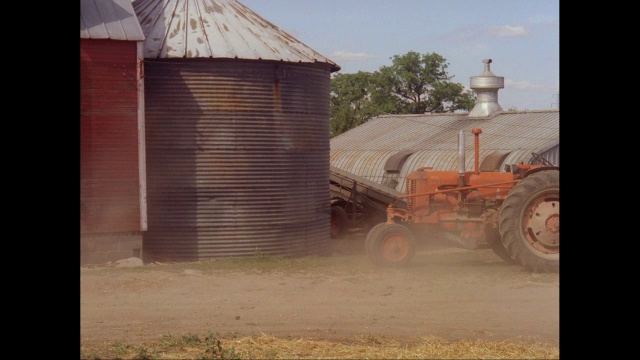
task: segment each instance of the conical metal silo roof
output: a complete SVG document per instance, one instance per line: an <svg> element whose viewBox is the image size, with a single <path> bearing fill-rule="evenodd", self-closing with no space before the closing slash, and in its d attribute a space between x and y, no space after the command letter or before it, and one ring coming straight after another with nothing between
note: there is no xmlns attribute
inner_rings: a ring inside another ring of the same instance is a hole
<svg viewBox="0 0 640 360"><path fill-rule="evenodd" d="M340 70L339 65L320 54L254 12L236 0L135 0L133 6L145 35L144 48L144 58L210 58L281 61L295 63L326 63L332 65L331 72Z"/></svg>

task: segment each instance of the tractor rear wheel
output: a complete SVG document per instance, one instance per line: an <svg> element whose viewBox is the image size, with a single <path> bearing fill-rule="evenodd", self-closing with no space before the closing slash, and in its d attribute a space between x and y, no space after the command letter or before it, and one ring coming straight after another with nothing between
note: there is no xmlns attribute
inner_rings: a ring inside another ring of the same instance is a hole
<svg viewBox="0 0 640 360"><path fill-rule="evenodd" d="M331 238L334 239L339 238L344 232L347 229L349 220L348 219L345 209L340 206L331 206L331 225L330 230Z"/></svg>
<svg viewBox="0 0 640 360"><path fill-rule="evenodd" d="M530 271L537 272L559 272L559 170L546 170L527 176L512 188L504 202L500 213L499 228L503 245L510 257Z"/></svg>
<svg viewBox="0 0 640 360"><path fill-rule="evenodd" d="M514 264L515 262L510 256L503 244L498 230L490 228L485 230L486 236L486 241L495 254L499 256L502 260L510 264Z"/></svg>
<svg viewBox="0 0 640 360"><path fill-rule="evenodd" d="M408 265L415 254L415 238L413 233L407 227L400 224L390 224L382 223L373 227L368 233L365 242L365 247L370 258L375 265L385 267L399 267Z"/></svg>

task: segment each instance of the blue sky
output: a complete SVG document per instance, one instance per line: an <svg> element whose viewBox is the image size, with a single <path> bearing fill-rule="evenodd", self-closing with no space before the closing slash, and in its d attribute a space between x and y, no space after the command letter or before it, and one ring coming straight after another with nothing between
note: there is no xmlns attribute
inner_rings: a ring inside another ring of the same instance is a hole
<svg viewBox="0 0 640 360"><path fill-rule="evenodd" d="M410 51L421 53L438 53L449 62L448 74L454 76L453 81L469 87L470 77L480 75L484 69L482 59L492 58L491 70L495 75L505 77L505 87L498 92L498 101L503 109L536 110L557 109L559 99L559 0L262 0L239 0L242 4L342 67L339 73L373 72L385 65L391 65L393 55L403 55Z"/></svg>

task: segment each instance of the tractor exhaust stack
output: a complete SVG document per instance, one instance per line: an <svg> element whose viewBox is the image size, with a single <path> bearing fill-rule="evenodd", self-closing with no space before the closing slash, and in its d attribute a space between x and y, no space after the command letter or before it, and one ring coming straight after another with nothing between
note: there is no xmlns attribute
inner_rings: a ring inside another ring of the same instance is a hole
<svg viewBox="0 0 640 360"><path fill-rule="evenodd" d="M474 150L474 174L478 175L479 173L479 136L482 132L483 131L479 128L475 128L471 130L474 135L474 141L475 145Z"/></svg>
<svg viewBox="0 0 640 360"><path fill-rule="evenodd" d="M462 130L459 131L458 150L458 171L459 175L458 182L460 187L464 186L465 164L466 160L465 159L465 141L464 134Z"/></svg>

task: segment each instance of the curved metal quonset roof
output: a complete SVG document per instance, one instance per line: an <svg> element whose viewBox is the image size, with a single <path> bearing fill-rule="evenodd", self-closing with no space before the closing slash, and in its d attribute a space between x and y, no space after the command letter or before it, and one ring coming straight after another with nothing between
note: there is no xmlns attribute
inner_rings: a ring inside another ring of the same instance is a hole
<svg viewBox="0 0 640 360"><path fill-rule="evenodd" d="M337 136L330 140L330 165L375 182L393 187L403 193L407 174L421 167L432 167L436 170L453 171L458 170L458 134L461 129L465 137L465 168L471 172L474 167L474 137L470 130L479 127L482 131L479 137L480 169L485 171L502 170L504 164L531 163L533 152L543 155L553 163L559 166L559 110L543 110L539 111L503 111L484 118L472 118L467 114L450 114L386 115L376 117L361 125Z"/></svg>
<svg viewBox="0 0 640 360"><path fill-rule="evenodd" d="M144 40L143 32L137 19L130 0L81 0L80 6L81 10L80 15L80 39L101 39L122 40L139 41Z"/></svg>
<svg viewBox="0 0 640 360"><path fill-rule="evenodd" d="M332 72L340 70L339 65L315 51L251 10L236 0L135 0L133 6L146 37L144 44L145 58L215 58L282 61L294 63L330 63Z"/></svg>

